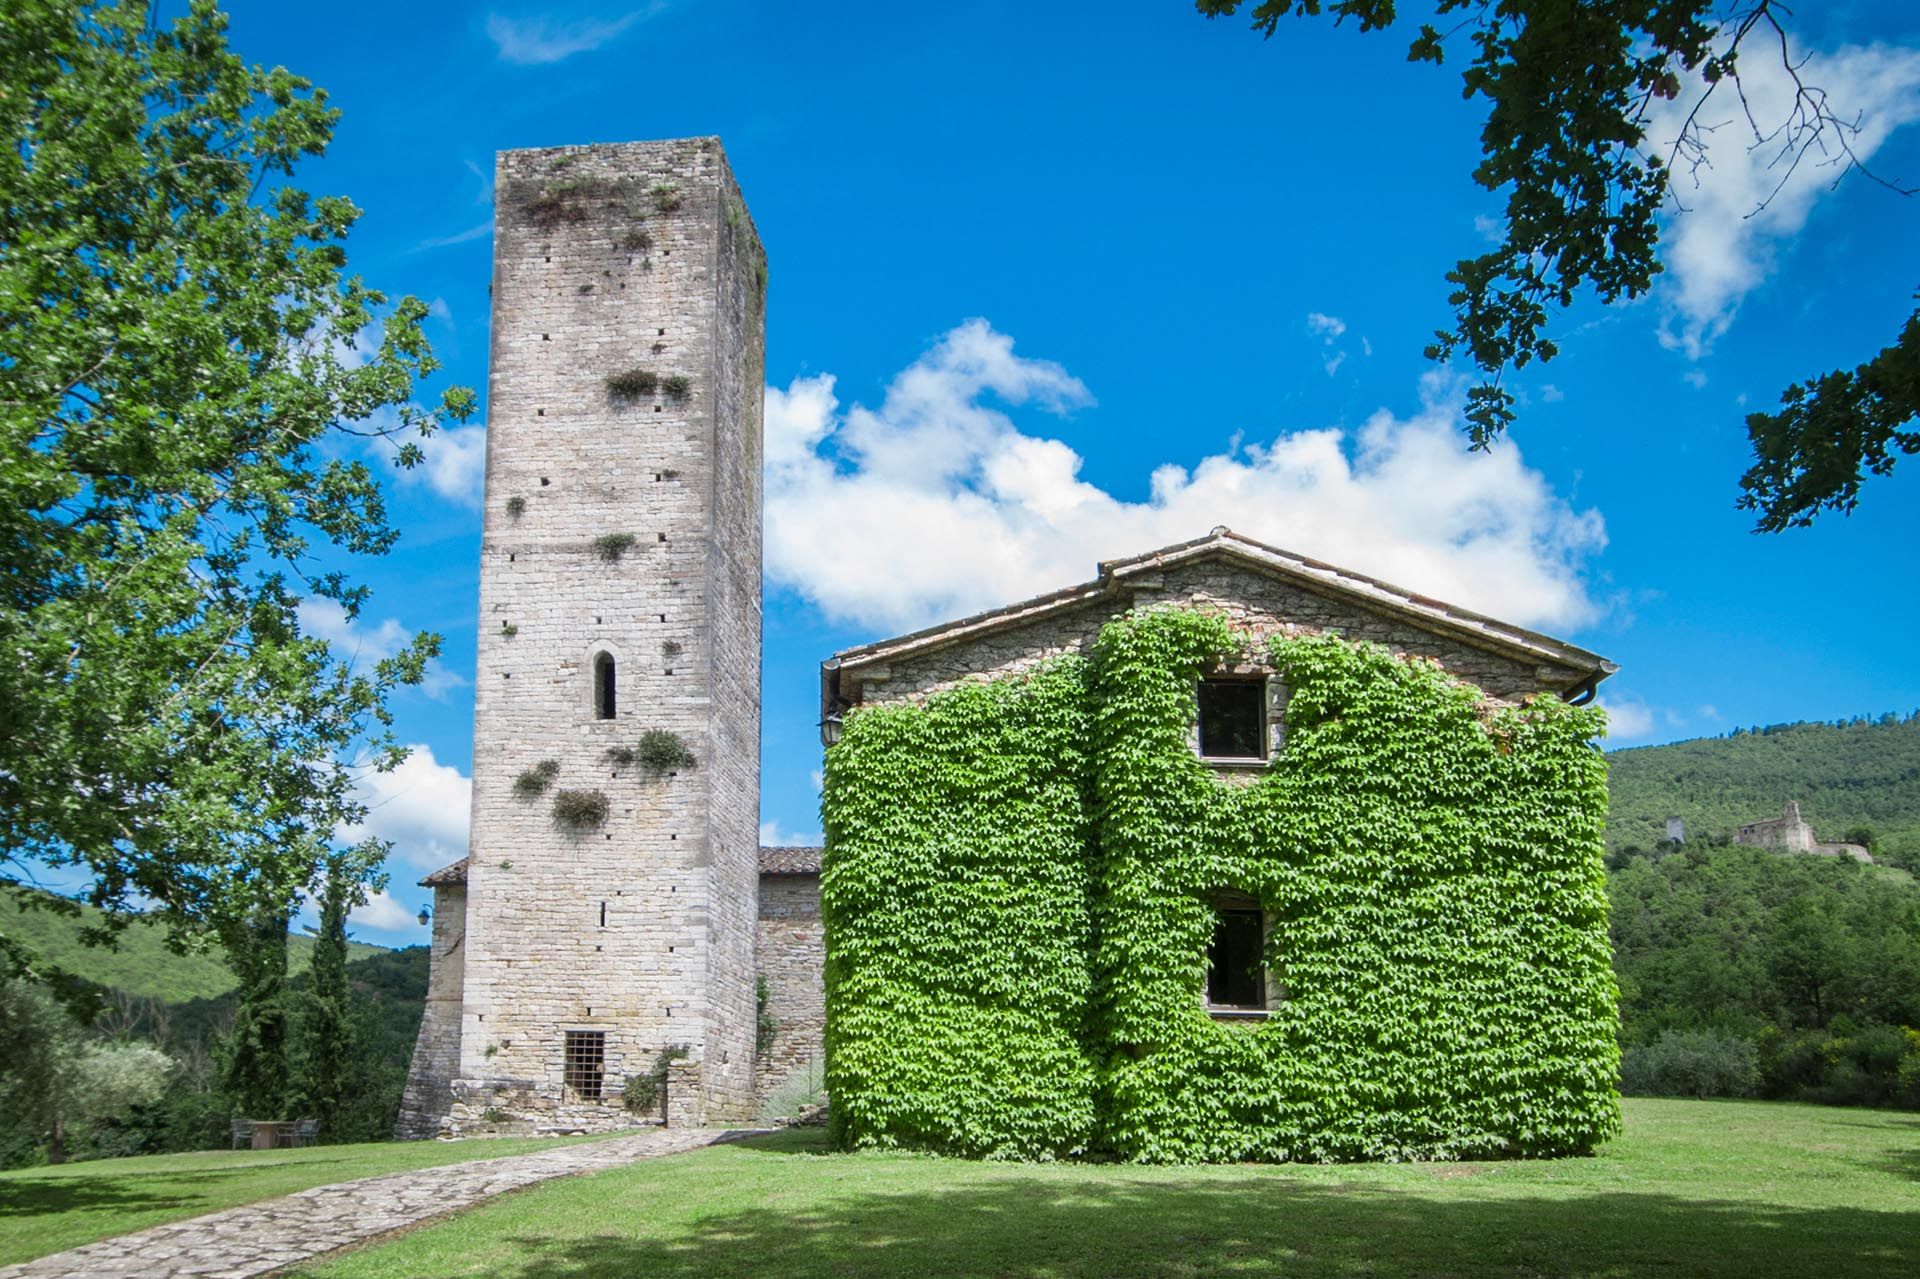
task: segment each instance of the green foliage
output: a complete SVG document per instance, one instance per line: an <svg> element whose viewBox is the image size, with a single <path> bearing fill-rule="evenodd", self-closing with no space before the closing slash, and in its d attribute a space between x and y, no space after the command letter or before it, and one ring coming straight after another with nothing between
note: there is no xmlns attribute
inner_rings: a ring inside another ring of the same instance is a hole
<svg viewBox="0 0 1920 1279"><path fill-rule="evenodd" d="M756 1028L754 1053L756 1060L762 1060L769 1054L776 1040L778 1024L769 1007L769 990L765 976L758 976L756 980L755 990L756 1002Z"/></svg>
<svg viewBox="0 0 1920 1279"><path fill-rule="evenodd" d="M351 853L331 858L318 895L319 922L307 986L296 998L295 1089L299 1113L320 1120L322 1130L333 1136L349 1106L355 1066L361 1054L348 975L349 955L346 928L348 913L366 899L360 887L360 868L354 865Z"/></svg>
<svg viewBox="0 0 1920 1279"><path fill-rule="evenodd" d="M655 208L662 213L671 213L679 209L684 202L684 198L677 185L672 183L658 183L650 190Z"/></svg>
<svg viewBox="0 0 1920 1279"><path fill-rule="evenodd" d="M512 786L514 796L524 802L529 802L542 796L549 790L561 772L559 762L552 760L543 760L518 774Z"/></svg>
<svg viewBox="0 0 1920 1279"><path fill-rule="evenodd" d="M624 532L617 532L599 536L592 541L592 549L600 560L607 563L616 563L637 543L635 534Z"/></svg>
<svg viewBox="0 0 1920 1279"><path fill-rule="evenodd" d="M649 232L643 227L633 227L623 234L621 242L622 247L630 251L645 252L652 247L652 238Z"/></svg>
<svg viewBox="0 0 1920 1279"><path fill-rule="evenodd" d="M1483 379L1469 392L1467 418L1474 447L1487 448L1515 419L1516 395L1502 385L1503 373L1558 354L1547 323L1589 289L1604 305L1639 297L1664 268L1659 251L1660 222L1685 202L1672 200L1673 177L1710 164L1713 145L1736 145L1715 118L1738 118L1768 148L1783 183L1799 164L1838 166L1836 182L1861 166L1852 145L1860 121L1835 114L1824 87L1801 78L1810 60L1792 46L1789 9L1769 0L1615 0L1574 4L1561 0L1437 0L1432 11L1450 30L1423 23L1409 45L1408 61L1441 64L1451 43L1465 42L1471 58L1461 74L1464 96L1487 104L1474 182L1506 199L1504 234L1493 248L1459 261L1447 277L1454 318L1426 350L1437 361L1465 355ZM1760 532L1806 525L1822 510L1853 510L1864 474L1891 471L1896 454L1920 452L1920 316L1917 310L1892 344L1852 372L1836 371L1784 391L1779 413L1750 413L1746 423L1755 461L1742 478L1741 507L1757 511ZM1288 14L1354 19L1362 32L1386 28L1399 17L1394 0L1251 0L1253 25L1270 37ZM1743 53L1756 45L1755 56L1782 64L1796 91L1776 107L1742 87ZM1684 97L1692 104L1678 137L1648 137L1647 124L1657 101ZM1196 0L1196 9L1210 17L1237 13L1248 0Z"/></svg>
<svg viewBox="0 0 1920 1279"><path fill-rule="evenodd" d="M345 573L314 568L393 545L379 482L345 435L393 435L402 466L423 460L415 436L472 413L471 392L449 390L436 414L416 408L416 380L436 372L417 298L391 302L348 269L344 243L359 213L345 198L312 198L289 180L300 160L324 153L338 116L320 91L285 70L249 67L226 48L226 18L207 0L166 24L145 3L27 0L7 5L0 51L0 320L7 336L0 380L0 574L9 583L0 622L0 847L6 848L0 891L17 890L31 862L70 866L117 925L139 900L184 937L259 906L284 911L312 880L335 829L363 817L346 761L366 757L389 769L405 754L390 734L385 702L393 688L418 681L439 640L423 634L395 656L356 669L299 628L302 597L332 599L354 616L367 598ZM0 964L46 968L11 939L0 939Z"/></svg>
<svg viewBox="0 0 1920 1279"><path fill-rule="evenodd" d="M1903 718L1891 714L1839 723L1793 723L1738 730L1727 736L1609 752L1611 794L1607 838L1610 853L1652 850L1664 836L1664 819L1672 814L1684 818L1688 845L1726 844L1742 823L1779 817L1786 800L1800 800L1802 813L1822 840L1842 840L1856 827L1871 826L1875 860L1920 871L1920 712Z"/></svg>
<svg viewBox="0 0 1920 1279"><path fill-rule="evenodd" d="M633 759L651 771L660 772L692 768L697 762L695 755L679 735L669 730L655 728L643 731L633 752Z"/></svg>
<svg viewBox="0 0 1920 1279"><path fill-rule="evenodd" d="M525 512L527 503L525 497L520 495L515 495L507 498L504 505L507 513L511 518L517 519Z"/></svg>
<svg viewBox="0 0 1920 1279"><path fill-rule="evenodd" d="M1095 1067L1084 1025L1091 993L1088 818L1083 795L1088 731L1083 661L1071 658L1023 678L964 685L930 699L926 706L876 706L849 714L842 740L827 752L822 800L828 852L820 886L826 931L827 1078L834 1138L843 1147L908 1146L955 1154L1037 1157L1083 1152L1093 1139Z"/></svg>
<svg viewBox="0 0 1920 1279"><path fill-rule="evenodd" d="M604 825L611 809L607 796L598 790L561 790L555 794L552 806L552 820L560 829L577 834L599 829Z"/></svg>
<svg viewBox="0 0 1920 1279"><path fill-rule="evenodd" d="M217 950L202 948L176 950L167 945L168 935L162 923L138 921L116 936L112 948L87 944L88 931L102 927L103 912L82 904L74 915L45 908L54 900L48 894L23 894L14 898L0 897L0 930L47 959L48 965L72 973L103 994L114 993L133 999L183 1006L195 1001L211 1003L235 990L238 980ZM315 941L303 935L289 938L289 972L302 974L310 962ZM349 942L350 954L355 960L390 952L363 943Z"/></svg>
<svg viewBox="0 0 1920 1279"><path fill-rule="evenodd" d="M1787 855L1740 847L1706 848L1691 844L1667 856L1632 856L1610 876L1615 963L1622 992L1622 1039L1631 1060L1681 1033L1738 1038L1757 1056L1758 1075L1751 1089L1757 1096L1844 1104L1920 1106L1920 1033L1908 1028L1920 1026L1920 891L1908 876L1842 859ZM1629 1087L1646 1087L1644 1075L1629 1075Z"/></svg>
<svg viewBox="0 0 1920 1279"><path fill-rule="evenodd" d="M1705 1031L1666 1031L1650 1044L1625 1051L1621 1068L1622 1092L1630 1095L1710 1098L1752 1096L1759 1082L1758 1058L1753 1043L1738 1036L1709 1030Z"/></svg>
<svg viewBox="0 0 1920 1279"><path fill-rule="evenodd" d="M660 384L662 392L671 400L684 401L691 393L692 381L687 375L674 374L663 377Z"/></svg>
<svg viewBox="0 0 1920 1279"><path fill-rule="evenodd" d="M220 1087L244 1118L285 1119L285 1106L291 1095L290 1040L292 1031L290 1002L287 987L287 916L262 908L244 926L228 925L221 941L240 981L232 1028L218 1047Z"/></svg>
<svg viewBox="0 0 1920 1279"><path fill-rule="evenodd" d="M623 1085L622 1096L624 1108L635 1115L649 1115L661 1111L665 1104L670 1067L674 1061L686 1059L691 1053L686 1045L671 1045L658 1052L648 1073L628 1075Z"/></svg>
<svg viewBox="0 0 1920 1279"><path fill-rule="evenodd" d="M607 378L606 383L610 396L618 403L628 403L653 394L659 389L661 382L660 376L654 371L642 368L635 368L618 373Z"/></svg>
<svg viewBox="0 0 1920 1279"><path fill-rule="evenodd" d="M1600 839L1606 787L1597 713L1544 699L1524 709L1492 708L1433 665L1331 637L1276 641L1267 656L1290 690L1286 748L1258 778L1222 779L1190 747L1199 674L1245 647L1217 616L1158 609L1108 624L1089 663L1070 658L1029 677L963 685L925 703L856 710L826 762L827 1067L836 1142L1019 1156L1105 1151L1136 1162L1440 1157L1583 1152L1618 1129L1616 993L1608 956ZM1268 963L1286 995L1264 1020L1215 1022L1202 1002L1214 890L1252 893L1269 913Z"/></svg>

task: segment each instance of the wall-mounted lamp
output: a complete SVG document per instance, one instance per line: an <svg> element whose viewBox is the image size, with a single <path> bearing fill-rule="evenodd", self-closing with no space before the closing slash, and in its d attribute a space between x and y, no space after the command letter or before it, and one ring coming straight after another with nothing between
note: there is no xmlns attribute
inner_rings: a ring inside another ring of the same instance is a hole
<svg viewBox="0 0 1920 1279"><path fill-rule="evenodd" d="M841 716L837 714L831 714L819 722L818 726L822 745L830 748L841 739L843 725Z"/></svg>
<svg viewBox="0 0 1920 1279"><path fill-rule="evenodd" d="M429 924L431 916L430 908L426 907L422 907L417 916L418 923L424 927Z"/></svg>

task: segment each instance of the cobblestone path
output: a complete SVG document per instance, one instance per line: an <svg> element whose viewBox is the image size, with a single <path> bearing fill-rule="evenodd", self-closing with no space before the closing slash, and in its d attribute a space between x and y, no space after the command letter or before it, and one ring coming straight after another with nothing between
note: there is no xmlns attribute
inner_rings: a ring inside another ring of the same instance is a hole
<svg viewBox="0 0 1920 1279"><path fill-rule="evenodd" d="M242 1279L272 1272L402 1227L410 1226L509 1191L558 1177L618 1167L641 1159L693 1150L741 1134L741 1130L654 1130L646 1133L570 1145L551 1150L388 1174L307 1189L290 1195L142 1230L0 1269L0 1279L185 1279Z"/></svg>

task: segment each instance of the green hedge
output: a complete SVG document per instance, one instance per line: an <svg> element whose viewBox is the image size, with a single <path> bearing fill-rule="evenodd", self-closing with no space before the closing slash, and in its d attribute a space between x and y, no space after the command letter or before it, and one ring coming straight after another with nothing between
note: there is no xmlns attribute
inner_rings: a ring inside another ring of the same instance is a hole
<svg viewBox="0 0 1920 1279"><path fill-rule="evenodd" d="M1544 698L1526 709L1492 707L1434 665L1332 637L1280 640L1262 655L1289 690L1285 748L1258 774L1222 777L1192 753L1195 679L1219 660L1248 655L1248 643L1211 614L1163 608L1110 622L1087 664L1068 660L1033 678L969 685L916 706L857 711L829 756L826 788L829 1084L841 1144L899 1144L965 1153L1058 1154L1090 1149L1137 1161L1427 1158L1583 1152L1618 1130L1616 1019L1601 852L1606 766L1592 745L1600 715ZM1264 1021L1215 1022L1202 1005L1214 889L1254 894L1271 917L1267 959L1286 996Z"/></svg>

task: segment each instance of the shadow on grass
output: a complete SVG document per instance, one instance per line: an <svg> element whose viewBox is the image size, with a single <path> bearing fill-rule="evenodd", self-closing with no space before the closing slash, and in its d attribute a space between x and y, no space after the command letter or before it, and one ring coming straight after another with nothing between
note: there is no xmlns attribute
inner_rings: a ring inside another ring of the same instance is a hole
<svg viewBox="0 0 1920 1279"><path fill-rule="evenodd" d="M190 1215L206 1210L209 1199L218 1203L217 1187L240 1182L284 1165L249 1163L228 1168L156 1169L116 1174L87 1173L87 1162L62 1165L45 1175L13 1174L0 1181L0 1219L84 1212L128 1212L187 1209ZM308 1166L353 1162L344 1156L337 1159L317 1159L302 1161Z"/></svg>
<svg viewBox="0 0 1920 1279"><path fill-rule="evenodd" d="M996 1276L1006 1279L1111 1279L1229 1274L1610 1277L1654 1274L1757 1279L1766 1276L1912 1276L1920 1264L1920 1213L1847 1209L1798 1209L1650 1194L1538 1189L1534 1194L1258 1180L1072 1182L1016 1175L986 1184L896 1193L863 1191L799 1211L770 1206L706 1216L671 1241L521 1235L492 1260L488 1274L508 1279L698 1279L761 1274L787 1279ZM812 1154L818 1147L796 1143L786 1152L770 1142L762 1154Z"/></svg>

